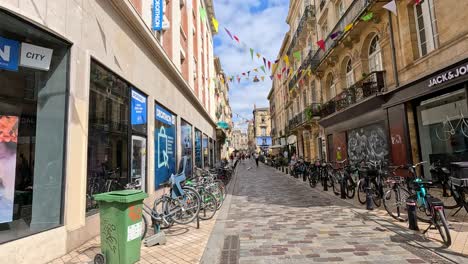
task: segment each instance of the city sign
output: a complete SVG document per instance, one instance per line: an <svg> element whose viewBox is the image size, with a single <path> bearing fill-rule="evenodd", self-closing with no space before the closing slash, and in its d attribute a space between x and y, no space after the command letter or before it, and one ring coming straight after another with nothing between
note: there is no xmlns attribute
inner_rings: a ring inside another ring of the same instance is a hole
<svg viewBox="0 0 468 264"><path fill-rule="evenodd" d="M21 43L21 49L20 66L22 66L42 70L49 70L52 57L53 50L46 48L26 43Z"/></svg>

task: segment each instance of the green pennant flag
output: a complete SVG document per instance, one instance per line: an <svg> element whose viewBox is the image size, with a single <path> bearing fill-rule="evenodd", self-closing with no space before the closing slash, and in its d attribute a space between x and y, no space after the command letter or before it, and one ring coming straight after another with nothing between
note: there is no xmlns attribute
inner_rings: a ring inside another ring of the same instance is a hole
<svg viewBox="0 0 468 264"><path fill-rule="evenodd" d="M266 73L265 68L263 65L259 67L261 68L261 70L265 73Z"/></svg>
<svg viewBox="0 0 468 264"><path fill-rule="evenodd" d="M293 55L299 62L301 59L301 51L297 51L293 53Z"/></svg>
<svg viewBox="0 0 468 264"><path fill-rule="evenodd" d="M250 50L252 61L253 59L254 49L250 48Z"/></svg>
<svg viewBox="0 0 468 264"><path fill-rule="evenodd" d="M373 14L372 12L368 12L368 13L361 17L360 19L364 21L368 21L372 19L373 18Z"/></svg>
<svg viewBox="0 0 468 264"><path fill-rule="evenodd" d="M205 8L201 7L200 8L200 16L202 21L205 21L207 17L207 14Z"/></svg>

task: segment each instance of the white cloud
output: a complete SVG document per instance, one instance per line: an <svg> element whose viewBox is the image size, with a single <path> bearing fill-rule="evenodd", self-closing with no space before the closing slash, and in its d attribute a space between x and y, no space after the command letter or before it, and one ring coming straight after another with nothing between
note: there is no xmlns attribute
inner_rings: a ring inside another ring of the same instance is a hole
<svg viewBox="0 0 468 264"><path fill-rule="evenodd" d="M289 1L287 0L214 0L215 14L219 22L219 32L215 39L222 44L215 47L215 54L221 58L221 62L224 70L228 75L236 75L258 67L264 64L262 58L258 59L254 53L254 60L252 61L249 49L252 48L263 56L268 60L274 61L277 55L288 27L285 21L288 11ZM266 76L264 82L254 83L251 81L246 81L244 77L240 84L235 79L234 83L230 83L230 102L234 112L247 119L251 119L254 104L258 107L264 107L268 106L267 96L271 86L270 73L267 68L267 75L258 69L259 73L251 72L250 75ZM240 41L246 45L243 47L231 39L223 28L225 27L239 37ZM234 114L234 121L240 121L244 119L237 118ZM257 8L255 13L251 13L250 10ZM259 10L257 9L262 6L266 8ZM265 6L265 1L269 3Z"/></svg>

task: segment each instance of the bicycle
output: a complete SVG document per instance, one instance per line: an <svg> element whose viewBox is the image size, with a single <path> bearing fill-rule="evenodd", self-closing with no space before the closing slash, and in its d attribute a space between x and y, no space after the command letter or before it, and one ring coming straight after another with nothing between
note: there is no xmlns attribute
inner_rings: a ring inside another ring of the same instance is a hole
<svg viewBox="0 0 468 264"><path fill-rule="evenodd" d="M200 210L201 199L198 193L192 188L186 186L182 187L181 184L186 179L185 174L185 170L187 162L187 157L184 157L183 164L183 168L182 172L176 175L172 174L169 180L160 184L160 186L170 188L170 192L168 194L164 194L154 202L152 208L143 203L142 210L143 211L142 218L143 223L142 238L146 237L148 226L150 223L147 218L147 214L151 219L152 228L157 232L161 229L168 228L175 223L184 225L192 222L197 216ZM125 189L141 189L141 182L137 180L134 182L130 183L125 186Z"/></svg>
<svg viewBox="0 0 468 264"><path fill-rule="evenodd" d="M369 188L373 202L375 206L380 207L384 193L383 184L384 172L382 169L382 161L367 161L364 166L361 166L359 173L365 175L357 182L358 196L358 201L362 204L366 204L367 189Z"/></svg>
<svg viewBox="0 0 468 264"><path fill-rule="evenodd" d="M459 118L459 120L455 126L452 125L452 122L448 116L446 116L445 121L443 121L442 131L443 132L439 132L439 129L436 129L435 132L437 138L442 141L447 141L456 134L458 129L460 130L464 137L468 138L468 123L465 118L462 112L460 110L460 116L452 117L452 119L457 118L455 119ZM443 134L439 136L439 133Z"/></svg>
<svg viewBox="0 0 468 264"><path fill-rule="evenodd" d="M355 195L357 185L357 181L359 177L359 169L357 164L349 164L345 166L344 171L343 179L344 181L343 186L345 189L346 197L350 199L353 199Z"/></svg>
<svg viewBox="0 0 468 264"><path fill-rule="evenodd" d="M386 182L391 186L391 189L387 190L384 195L383 201L384 207L388 214L395 219L401 222L406 222L408 219L407 209L406 204L406 200L411 196L410 192L406 189L401 186L405 184L404 177L397 176L395 172L398 169L402 168L402 166L396 166L392 172L393 176L388 178Z"/></svg>

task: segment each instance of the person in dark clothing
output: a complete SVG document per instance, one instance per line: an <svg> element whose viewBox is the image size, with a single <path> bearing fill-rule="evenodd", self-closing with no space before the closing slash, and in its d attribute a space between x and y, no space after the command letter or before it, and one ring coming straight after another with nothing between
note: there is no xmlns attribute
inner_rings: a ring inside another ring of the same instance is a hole
<svg viewBox="0 0 468 264"><path fill-rule="evenodd" d="M254 156L256 164L257 168L259 164L259 157L258 153L255 153Z"/></svg>

